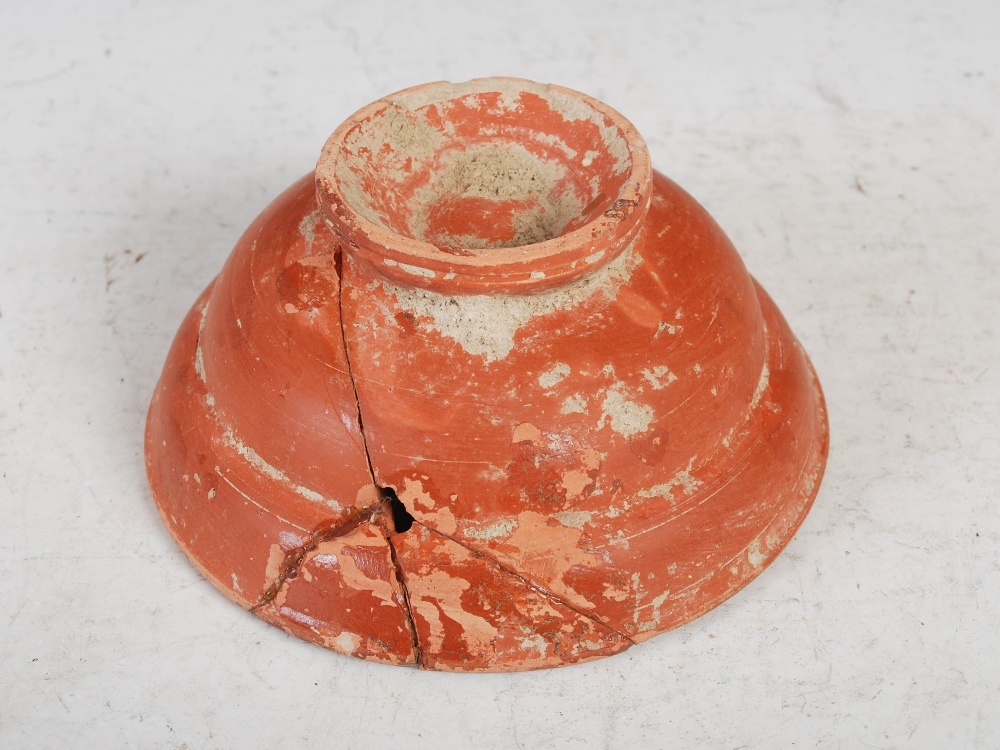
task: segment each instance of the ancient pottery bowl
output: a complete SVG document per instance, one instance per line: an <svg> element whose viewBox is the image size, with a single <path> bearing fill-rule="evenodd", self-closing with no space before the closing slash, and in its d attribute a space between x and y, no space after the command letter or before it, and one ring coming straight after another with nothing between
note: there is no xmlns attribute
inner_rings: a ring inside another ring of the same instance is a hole
<svg viewBox="0 0 1000 750"><path fill-rule="evenodd" d="M524 670L570 664L609 655L696 618L740 590L772 561L800 525L818 489L828 449L827 422L820 387L806 355L774 304L749 274L723 231L689 195L651 167L645 143L626 118L596 100L567 89L512 78L423 85L379 100L350 117L327 141L315 171L287 189L254 221L180 327L150 407L146 436L147 469L156 503L169 532L206 578L237 604L288 632L336 651L381 662L460 671Z"/></svg>

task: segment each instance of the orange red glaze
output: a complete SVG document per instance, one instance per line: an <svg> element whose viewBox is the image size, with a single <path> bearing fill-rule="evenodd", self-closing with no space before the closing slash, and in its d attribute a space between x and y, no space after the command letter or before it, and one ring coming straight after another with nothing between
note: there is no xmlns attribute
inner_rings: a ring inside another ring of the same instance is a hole
<svg viewBox="0 0 1000 750"><path fill-rule="evenodd" d="M151 485L166 526L202 572L235 602L297 636L359 657L449 671L504 671L558 666L604 656L690 621L743 588L787 545L816 495L829 446L822 392L808 359L772 301L752 279L726 236L692 197L649 167L644 142L622 116L576 92L510 79L486 79L465 84L431 84L380 100L352 117L330 138L317 169L278 198L245 232L219 277L195 305L177 336L149 411L146 450ZM396 526L409 513L413 527Z"/></svg>

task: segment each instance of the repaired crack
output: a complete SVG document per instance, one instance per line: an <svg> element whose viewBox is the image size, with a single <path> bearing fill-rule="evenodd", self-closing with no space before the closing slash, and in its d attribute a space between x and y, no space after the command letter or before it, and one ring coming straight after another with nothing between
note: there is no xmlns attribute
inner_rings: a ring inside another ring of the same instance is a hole
<svg viewBox="0 0 1000 750"><path fill-rule="evenodd" d="M324 523L311 532L307 541L300 546L286 552L279 569L279 573L275 580L261 596L257 603L252 606L249 611L254 612L273 601L285 583L297 577L306 554L314 550L322 543L349 534L365 523L371 523L383 508L382 503L378 503L349 515L347 519Z"/></svg>
<svg viewBox="0 0 1000 750"><path fill-rule="evenodd" d="M368 471L373 483L378 487L373 466L368 448L368 441L365 432L358 390L352 366L348 344L348 340L343 311L343 295L344 291L343 278L343 265L344 261L342 249L339 245L335 257L335 267L338 280L338 315L347 369L347 374L351 384L357 412L357 422ZM384 493L384 489L379 487L380 492Z"/></svg>
<svg viewBox="0 0 1000 750"><path fill-rule="evenodd" d="M372 511L367 521L371 523L379 523L383 528L403 600L407 626L411 637L416 666L421 669L423 663L422 650L414 617L405 572L392 539L396 534L405 533L416 523L429 531L447 538L469 551L472 555L496 566L503 572L521 582L544 597L585 619L619 636L631 645L635 644L634 640L625 633L605 622L601 618L583 611L532 580L502 564L492 556L414 519L401 501L393 488L379 485L374 469L365 432L359 393L350 357L347 333L343 311L343 248L338 246L336 258L336 269L339 283L338 310L348 374L356 403L358 427L369 473L382 498L380 505L365 510ZM280 587L289 576L279 576L269 600L273 599ZM291 567L297 571L297 567L308 549L303 549ZM381 509L381 514L374 512L375 508ZM364 520L360 519L352 530ZM376 522L377 514L382 517Z"/></svg>
<svg viewBox="0 0 1000 750"><path fill-rule="evenodd" d="M426 525L419 521L413 521L425 529L448 539L462 547L475 556L497 566L500 570L523 583L543 596L572 611L579 616L592 622L620 636L631 645L636 645L635 641L627 634L606 622L597 616L583 611L566 600L543 586L505 565L491 555L457 539L450 535Z"/></svg>
<svg viewBox="0 0 1000 750"><path fill-rule="evenodd" d="M344 287L343 278L344 250L338 245L335 260L335 267L338 280L338 314L347 369L347 374L351 384L355 400L358 427L367 466L372 482L378 489L382 500L377 507L381 509L383 517L383 528L390 553L390 557L402 595L407 627L410 634L416 665L419 669L422 662L422 653L404 574L392 538L393 534L406 532L412 525L413 519L392 488L380 486L377 481L368 446L368 441L365 431L358 389L351 362L343 307ZM375 522L374 512L368 522Z"/></svg>
<svg viewBox="0 0 1000 750"><path fill-rule="evenodd" d="M419 669L422 665L422 651L416 627L404 570L391 537L397 534L409 529L414 521L403 506L403 511L409 519L409 525L401 531L396 524L396 515L397 511L393 501L402 507L402 503L397 498L394 491L388 490L384 496L383 505L384 513L383 517L386 522L386 538L390 552L390 558L393 564L402 595L406 614L407 625L411 638L415 660L415 664ZM387 493L391 492L391 496Z"/></svg>

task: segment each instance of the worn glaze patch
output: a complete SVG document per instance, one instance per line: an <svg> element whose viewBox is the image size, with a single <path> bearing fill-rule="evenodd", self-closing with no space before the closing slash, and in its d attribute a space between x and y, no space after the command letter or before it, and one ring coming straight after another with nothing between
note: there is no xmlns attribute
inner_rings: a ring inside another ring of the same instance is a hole
<svg viewBox="0 0 1000 750"><path fill-rule="evenodd" d="M583 661L624 650L632 643L628 638L585 616L486 557L441 534L416 526L411 531L396 538L395 542L403 569L424 665L432 669L470 671L505 671L542 668Z"/></svg>
<svg viewBox="0 0 1000 750"><path fill-rule="evenodd" d="M415 662L416 656L410 630L407 606L387 538L379 525L366 521L344 535L320 541L298 559L288 560L288 552L277 545L272 554L294 567L282 571L284 578L272 599L256 610L258 616L287 628L301 636L347 654L394 663ZM280 565L268 563L268 578Z"/></svg>
<svg viewBox="0 0 1000 750"><path fill-rule="evenodd" d="M480 356L488 363L508 357L513 350L517 333L535 317L574 308L592 299L605 303L614 299L621 285L628 280L638 260L631 248L627 248L612 262L577 281L555 290L536 294L508 295L445 295L418 288L404 288L384 281L386 289L396 300L401 308L411 313L424 330L435 331L459 344L466 353Z"/></svg>

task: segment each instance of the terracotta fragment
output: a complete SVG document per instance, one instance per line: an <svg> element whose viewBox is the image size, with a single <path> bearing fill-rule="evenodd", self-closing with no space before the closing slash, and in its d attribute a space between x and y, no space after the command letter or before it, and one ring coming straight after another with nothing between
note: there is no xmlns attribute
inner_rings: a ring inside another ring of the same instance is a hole
<svg viewBox="0 0 1000 750"><path fill-rule="evenodd" d="M354 656L433 669L497 671L551 667L604 656L690 621L743 588L786 546L816 496L828 449L827 421L820 387L808 359L771 300L749 275L724 233L689 195L651 167L644 142L622 115L575 91L513 79L486 79L460 84L427 84L377 101L346 120L325 145L317 169L275 200L244 234L220 275L196 304L178 334L150 409L145 453L153 492L167 527L202 572L234 601L292 634Z"/></svg>
<svg viewBox="0 0 1000 750"><path fill-rule="evenodd" d="M584 661L615 653L632 645L630 639L533 584L488 556L477 552L422 523L408 533L398 535L396 545L407 588L417 638L421 648L421 663L425 668L456 671L509 671L542 668Z"/></svg>
<svg viewBox="0 0 1000 750"><path fill-rule="evenodd" d="M380 514L368 512L345 523L320 532L305 545L289 553L279 550L283 562L275 568L276 576L261 605L254 610L258 616L306 640L353 655L384 662L415 664L416 654L407 607Z"/></svg>

